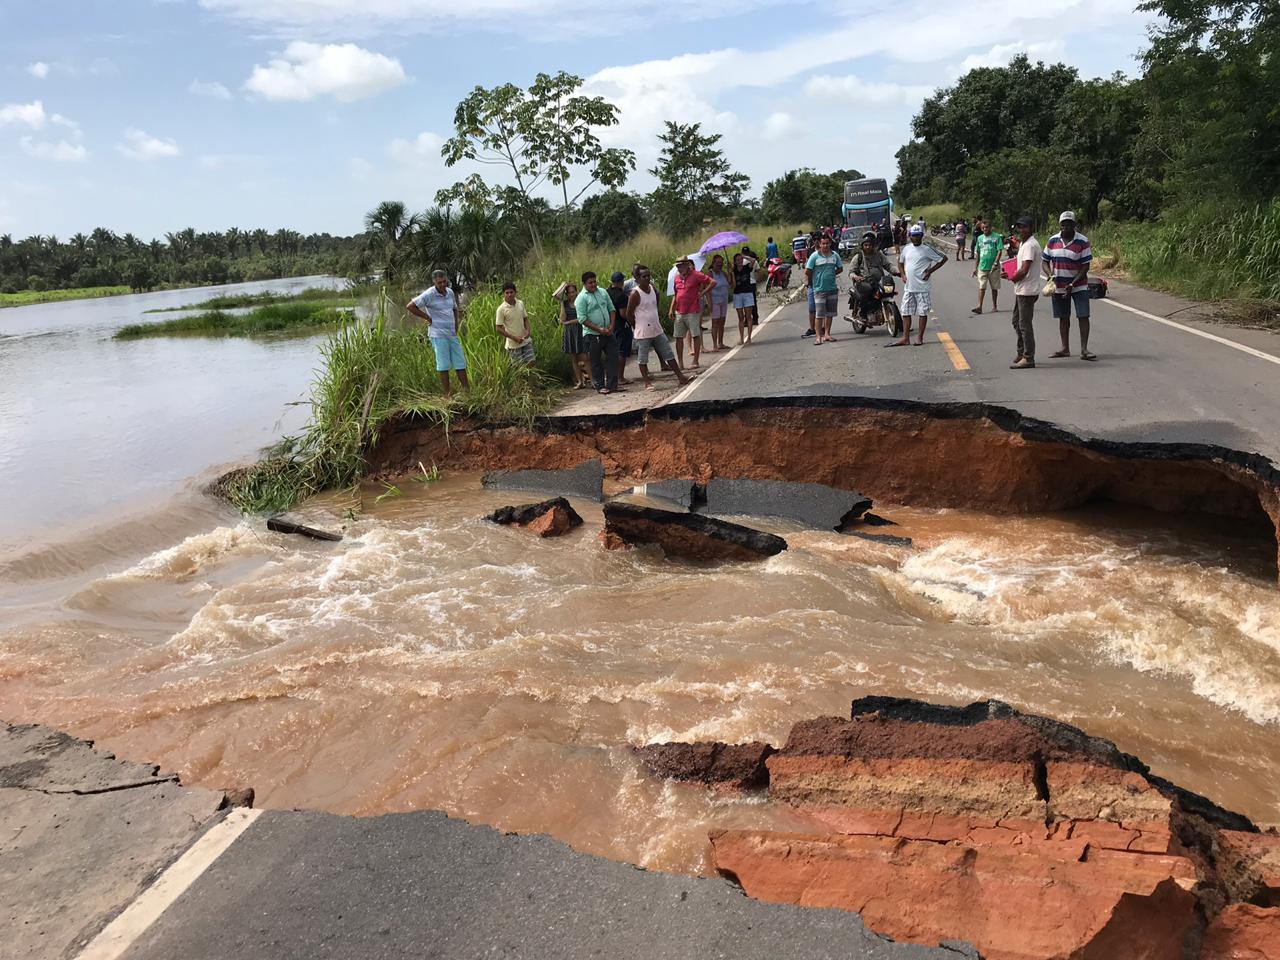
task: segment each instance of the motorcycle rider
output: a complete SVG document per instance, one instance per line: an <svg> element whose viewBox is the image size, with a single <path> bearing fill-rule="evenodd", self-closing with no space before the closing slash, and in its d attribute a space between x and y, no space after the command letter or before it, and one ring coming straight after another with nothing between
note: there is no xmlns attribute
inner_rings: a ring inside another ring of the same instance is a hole
<svg viewBox="0 0 1280 960"><path fill-rule="evenodd" d="M885 274L893 275L897 272L887 256L877 248L877 236L869 231L863 236L860 249L850 261L852 289L857 299L859 316L866 321L868 312L873 302L876 289L881 277Z"/></svg>

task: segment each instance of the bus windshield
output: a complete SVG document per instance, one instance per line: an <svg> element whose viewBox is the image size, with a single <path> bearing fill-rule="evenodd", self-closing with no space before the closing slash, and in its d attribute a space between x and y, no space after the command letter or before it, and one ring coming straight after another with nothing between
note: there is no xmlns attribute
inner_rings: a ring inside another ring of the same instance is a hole
<svg viewBox="0 0 1280 960"><path fill-rule="evenodd" d="M880 178L868 178L845 182L842 210L846 226L857 228L869 228L880 222L890 222L892 217L892 201L889 195L887 180Z"/></svg>

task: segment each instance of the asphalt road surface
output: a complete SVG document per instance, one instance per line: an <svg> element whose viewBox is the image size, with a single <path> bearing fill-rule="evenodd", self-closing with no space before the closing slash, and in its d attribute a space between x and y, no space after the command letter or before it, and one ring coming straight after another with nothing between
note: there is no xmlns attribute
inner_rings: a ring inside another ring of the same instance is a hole
<svg viewBox="0 0 1280 960"><path fill-rule="evenodd" d="M1096 362L1081 361L1078 332L1072 319L1070 359L1049 359L1061 342L1047 297L1036 306L1037 368L1011 371L1017 342L1011 326L1012 284L1003 284L998 311L973 315L978 293L970 262L952 259L934 276L933 307L924 345L884 349L891 338L882 326L859 336L843 318L834 322L835 343L818 345L800 336L808 324L804 297L784 306L782 294L762 294L759 313L770 320L757 329L752 346L704 356L700 377L682 391L666 374L656 395L633 387L618 396L579 395L563 407L565 413L609 412L647 404L760 396L847 395L930 401L984 402L1012 408L1085 437L1125 441L1209 443L1260 454L1280 463L1280 334L1198 319L1207 312L1203 305L1113 281L1109 299L1092 301L1091 351L1100 357ZM840 304L846 314L848 277L841 276ZM738 343L732 323L726 343Z"/></svg>

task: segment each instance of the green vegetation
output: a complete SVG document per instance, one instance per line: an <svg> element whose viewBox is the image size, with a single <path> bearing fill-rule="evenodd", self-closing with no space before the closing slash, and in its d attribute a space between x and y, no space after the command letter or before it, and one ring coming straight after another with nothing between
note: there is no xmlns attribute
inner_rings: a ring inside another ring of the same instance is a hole
<svg viewBox="0 0 1280 960"><path fill-rule="evenodd" d="M351 311L327 302L307 302L270 303L257 307L246 313L229 313L222 310L211 310L162 322L133 324L120 328L114 338L124 340L166 336L227 336L306 335L342 324L353 316ZM347 307L354 307L356 302L351 300Z"/></svg>
<svg viewBox="0 0 1280 960"><path fill-rule="evenodd" d="M795 222L812 226L840 223L843 219L842 209L845 183L852 180L863 179L863 174L855 169L838 170L829 174L819 174L808 167L790 171L765 185L761 201L761 217L767 222Z"/></svg>
<svg viewBox="0 0 1280 960"><path fill-rule="evenodd" d="M913 220L923 216L927 225L952 222L961 215L962 209L959 203L946 203L928 204L917 207L913 207L899 203L895 197L894 206L895 216L910 214Z"/></svg>
<svg viewBox="0 0 1280 960"><path fill-rule="evenodd" d="M289 302L306 302L310 303L333 302L341 306L353 306L361 292L351 288L339 289L310 287L293 293L264 292L216 296L194 304L153 309L145 312L154 313L200 310L226 310Z"/></svg>
<svg viewBox="0 0 1280 960"><path fill-rule="evenodd" d="M653 217L672 238L687 236L702 224L741 205L743 197L751 182L748 177L733 170L717 145L721 139L720 134L703 134L698 123L684 125L668 120L659 140L663 146L656 165L648 171L658 180L658 187L649 195L648 202Z"/></svg>
<svg viewBox="0 0 1280 960"><path fill-rule="evenodd" d="M41 303L80 299L89 299L127 294L131 292L128 286L98 286L92 287L51 290L23 290L19 292L0 292L0 307L24 306Z"/></svg>

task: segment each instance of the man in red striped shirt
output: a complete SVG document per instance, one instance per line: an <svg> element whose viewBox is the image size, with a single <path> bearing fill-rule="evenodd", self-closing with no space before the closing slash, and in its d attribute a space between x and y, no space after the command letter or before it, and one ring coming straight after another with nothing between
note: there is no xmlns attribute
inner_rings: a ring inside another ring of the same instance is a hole
<svg viewBox="0 0 1280 960"><path fill-rule="evenodd" d="M1081 358L1088 361L1097 361L1097 356L1088 350L1090 327L1090 305L1088 289L1088 272L1092 257L1090 242L1087 237L1076 230L1075 212L1067 210L1060 215L1060 232L1051 237L1045 247L1043 257L1047 277L1053 280L1055 290L1052 298L1052 313L1058 320L1063 348L1051 354L1051 358L1065 358L1071 355L1069 343L1071 309L1074 305L1080 332Z"/></svg>

